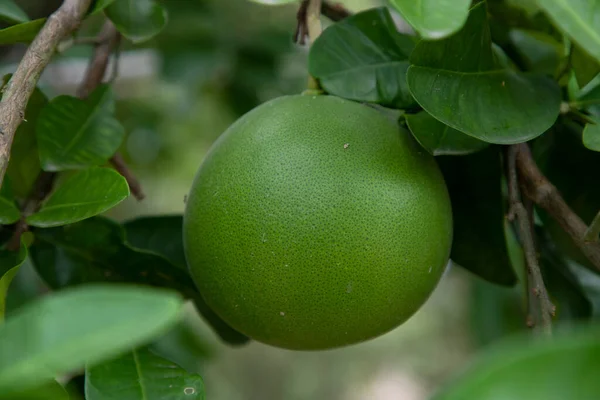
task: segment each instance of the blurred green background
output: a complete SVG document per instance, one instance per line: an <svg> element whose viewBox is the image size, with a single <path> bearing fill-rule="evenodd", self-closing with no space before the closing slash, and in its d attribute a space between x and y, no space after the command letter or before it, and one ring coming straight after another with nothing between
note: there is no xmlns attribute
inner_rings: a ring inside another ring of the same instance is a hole
<svg viewBox="0 0 600 400"><path fill-rule="evenodd" d="M123 45L115 87L118 97L118 116L128 132L121 151L144 187L146 198L141 203L131 198L109 212L112 217L123 220L142 215L182 213L184 199L196 170L213 141L239 116L261 103L280 95L298 93L305 88L307 48L293 44L297 4L269 7L244 0L164 0L169 13L169 25L157 38L140 46ZM195 322L198 333L210 351L210 356L192 361L204 377L209 400L420 400L425 399L444 382L462 370L477 350L504 332L513 330L520 321L506 325L504 314L512 315L519 304L514 291L485 284L461 269L451 267L427 304L403 326L375 340L343 349L321 352L291 352L255 343L239 348L225 346L200 319ZM75 46L60 56L42 77L41 85L48 94L72 93L82 76L91 50L88 46ZM24 0L19 2L33 18L46 15L59 5L59 1ZM10 71L22 55L23 47L2 48L2 69ZM340 2L353 11L380 5L381 1L351 0ZM94 33L102 21L93 22L83 30Z"/></svg>

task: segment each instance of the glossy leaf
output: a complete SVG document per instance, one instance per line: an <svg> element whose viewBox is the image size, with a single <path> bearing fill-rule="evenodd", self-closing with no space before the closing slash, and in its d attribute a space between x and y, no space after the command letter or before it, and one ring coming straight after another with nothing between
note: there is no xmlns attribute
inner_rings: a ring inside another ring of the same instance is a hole
<svg viewBox="0 0 600 400"><path fill-rule="evenodd" d="M109 85L102 85L91 94L89 98L84 101L74 97L65 95L52 99L39 115L36 129L40 160L43 169L47 171L57 171L84 168L91 166L103 165L118 149L124 137L124 129L114 116L114 98Z"/></svg>
<svg viewBox="0 0 600 400"><path fill-rule="evenodd" d="M397 108L404 108L415 105L406 83L406 71L409 65L408 58L414 46L414 38L398 33L388 10L384 8L378 8L365 11L345 19L327 28L319 37L311 47L309 58L309 71L314 77L318 78L323 89L331 94L349 99L374 103Z"/></svg>
<svg viewBox="0 0 600 400"><path fill-rule="evenodd" d="M12 280L27 257L27 249L24 243L21 243L19 251L11 251L4 249L0 250L0 325L2 322L5 314L7 293Z"/></svg>
<svg viewBox="0 0 600 400"><path fill-rule="evenodd" d="M86 369L85 390L86 400L185 400L189 399L196 400L205 400L204 385L202 379L199 375L189 373L177 365L155 354L146 348L132 350L116 359Z"/></svg>
<svg viewBox="0 0 600 400"><path fill-rule="evenodd" d="M30 20L26 13L12 0L2 0L0 3L0 19L10 24L16 24L28 22Z"/></svg>
<svg viewBox="0 0 600 400"><path fill-rule="evenodd" d="M0 400L69 400L70 398L68 393L56 380L52 380L40 386L27 389L21 391L8 393L6 396L0 393Z"/></svg>
<svg viewBox="0 0 600 400"><path fill-rule="evenodd" d="M453 262L481 277L493 283L509 286L516 282L516 276L511 266L504 234L504 219L503 200L501 190L501 176L502 172L498 148L490 148L470 155L459 157L438 157L437 159L447 184L452 204L454 224L454 236L451 254Z"/></svg>
<svg viewBox="0 0 600 400"><path fill-rule="evenodd" d="M600 10L599 3L595 0L538 0L539 6L547 13L557 26L569 35L576 42L598 61L600 61L600 31L598 27L600 24Z"/></svg>
<svg viewBox="0 0 600 400"><path fill-rule="evenodd" d="M563 333L550 338L539 337L534 341L527 336L522 336L502 344L483 356L468 369L431 399L436 400L457 400L472 399L483 400L516 399L544 400L555 399L595 399L600 391L600 382L594 373L600 366L600 342L598 338L598 327L588 331Z"/></svg>
<svg viewBox="0 0 600 400"><path fill-rule="evenodd" d="M178 257L166 260L167 253L158 256L147 251L140 252L126 244L124 231L116 222L100 217L94 217L69 226L38 231L36 235L37 240L30 250L32 258L38 272L50 287L57 289L88 282L100 282L107 281L140 283L155 286L173 288L192 298L198 310L224 341L234 345L246 344L249 339L229 326L208 307L198 292L186 268L178 267L170 262Z"/></svg>
<svg viewBox="0 0 600 400"><path fill-rule="evenodd" d="M139 43L148 40L157 34L163 29L167 22L167 11L161 4L153 0L117 0L105 9L106 14L125 37L135 43Z"/></svg>
<svg viewBox="0 0 600 400"><path fill-rule="evenodd" d="M8 27L9 28L0 29L0 45L5 45L17 43L27 43L32 41L45 23L46 19L42 18L27 22L22 23Z"/></svg>
<svg viewBox="0 0 600 400"><path fill-rule="evenodd" d="M127 243L137 249L145 250L164 257L174 265L184 270L187 270L187 266L184 253L182 236L183 232L183 218L180 214L170 216L143 217L128 221L123 226L126 233Z"/></svg>
<svg viewBox="0 0 600 400"><path fill-rule="evenodd" d="M583 142L584 146L591 150L600 152L600 124L587 124L583 131Z"/></svg>
<svg viewBox="0 0 600 400"><path fill-rule="evenodd" d="M451 35L460 29L464 24L467 19L471 2L470 0L391 0L392 5L397 9L408 23L425 39L439 39Z"/></svg>
<svg viewBox="0 0 600 400"><path fill-rule="evenodd" d="M129 194L129 188L125 179L118 172L107 168L93 167L78 172L67 178L48 198L39 211L25 218L30 226L45 227L50 227L73 223L102 213L124 200Z"/></svg>
<svg viewBox="0 0 600 400"><path fill-rule="evenodd" d="M558 116L561 99L559 87L555 82L545 76L521 74L508 70L497 69L492 50L485 3L480 3L471 10L467 23L457 34L439 41L420 41L411 55L411 66L407 73L407 81L411 92L418 103L434 117L449 126L476 138L490 143L505 144L524 142L539 136L551 126Z"/></svg>
<svg viewBox="0 0 600 400"><path fill-rule="evenodd" d="M40 112L46 105L48 101L45 95L37 87L32 94L27 105L24 118L17 130L15 136L11 149L11 156L7 171L7 176L11 179L12 188L17 197L25 198L29 195L38 176L41 170L36 137L36 125Z"/></svg>
<svg viewBox="0 0 600 400"><path fill-rule="evenodd" d="M488 146L488 143L481 141L449 127L434 118L425 111L414 114L410 114L406 115L406 121L411 132L417 141L431 154L435 156L442 155L464 155L476 152Z"/></svg>
<svg viewBox="0 0 600 400"><path fill-rule="evenodd" d="M14 201L3 196L0 196L0 225L8 225L12 224L16 222L20 219L20 211L16 206Z"/></svg>
<svg viewBox="0 0 600 400"><path fill-rule="evenodd" d="M114 0L93 0L91 8L90 6L89 14L93 15L98 13L103 10L110 5L116 1Z"/></svg>
<svg viewBox="0 0 600 400"><path fill-rule="evenodd" d="M134 346L144 343L162 333L177 322L182 304L181 298L173 292L137 287L90 285L61 291L45 297L18 310L0 328L0 392L12 392L32 387L50 381L56 376L109 359Z"/></svg>
<svg viewBox="0 0 600 400"><path fill-rule="evenodd" d="M541 73L552 76L558 68L561 60L562 44L560 43L550 35L542 32L517 29L512 29L509 33L510 38L525 65L527 70Z"/></svg>
<svg viewBox="0 0 600 400"><path fill-rule="evenodd" d="M578 83L580 87L584 87L586 85L596 76L600 73L600 61L593 58L587 52L577 45L573 45L570 61Z"/></svg>

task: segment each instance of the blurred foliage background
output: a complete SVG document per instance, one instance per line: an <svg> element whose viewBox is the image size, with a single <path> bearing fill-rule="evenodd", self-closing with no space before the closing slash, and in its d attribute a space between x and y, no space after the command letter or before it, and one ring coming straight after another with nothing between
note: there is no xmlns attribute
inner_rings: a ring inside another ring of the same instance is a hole
<svg viewBox="0 0 600 400"><path fill-rule="evenodd" d="M246 0L170 0L163 2L169 13L169 25L158 37L140 47L123 46L115 88L118 96L117 113L127 132L122 151L131 167L140 179L147 196L141 203L131 198L109 212L111 217L121 220L146 215L182 213L184 199L195 172L213 141L239 116L261 103L274 97L301 92L305 86L307 49L293 43L296 4L269 8ZM338 350L305 353L282 350L255 343L239 348L223 345L204 322L197 319L194 326L208 351L197 358L190 358L190 366L203 374L209 400L309 400L423 400L442 383L461 371L476 351L504 333L518 329L524 323L511 317L519 312L518 293L477 280L463 270L451 267L427 304L403 326L373 341ZM50 96L73 92L83 74L91 49L87 46L75 46L60 56L42 77L41 86ZM23 0L18 2L32 18L48 15L61 1ZM3 72L12 70L22 54L24 46L0 48ZM356 11L381 4L378 0L348 0L342 2L349 10ZM24 267L16 281L26 282L32 270ZM83 31L96 32L99 26L92 21ZM22 300L14 296L8 300L15 304Z"/></svg>

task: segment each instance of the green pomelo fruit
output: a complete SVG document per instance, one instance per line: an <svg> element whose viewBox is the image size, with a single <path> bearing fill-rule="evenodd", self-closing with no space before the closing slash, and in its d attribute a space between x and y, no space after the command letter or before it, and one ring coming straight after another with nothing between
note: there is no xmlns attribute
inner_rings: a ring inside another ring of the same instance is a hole
<svg viewBox="0 0 600 400"><path fill-rule="evenodd" d="M331 96L298 95L279 98L259 106L238 120L215 143L199 169L188 197L184 221L184 243L190 271L206 303L231 326L255 340L278 347L302 350L334 348L367 340L387 332L404 322L424 303L437 284L448 261L452 237L452 221L450 201L443 178L434 160L397 124L373 108Z"/></svg>

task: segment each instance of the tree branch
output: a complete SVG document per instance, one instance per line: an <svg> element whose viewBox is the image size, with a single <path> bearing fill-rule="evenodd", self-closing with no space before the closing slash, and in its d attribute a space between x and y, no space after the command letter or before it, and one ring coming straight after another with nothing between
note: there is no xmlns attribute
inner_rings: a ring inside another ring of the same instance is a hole
<svg viewBox="0 0 600 400"><path fill-rule="evenodd" d="M543 280L538 260L537 250L536 250L533 231L533 213L528 212L521 199L516 164L517 156L519 149L516 145L510 145L506 150L507 173L510 205L508 217L510 221L517 219L520 240L524 250L527 268L527 297L528 307L527 326L532 327L538 326L544 334L551 334L552 330L552 317L555 313L555 307L551 302Z"/></svg>
<svg viewBox="0 0 600 400"><path fill-rule="evenodd" d="M120 153L116 153L110 160L110 162L113 166L126 180L129 186L131 192L137 200L141 200L145 198L145 195L142 189L141 185L135 176L128 167Z"/></svg>
<svg viewBox="0 0 600 400"><path fill-rule="evenodd" d="M571 209L562 197L557 189L541 172L533 159L529 148L525 143L516 145L518 149L516 156L516 164L520 174L525 195L530 198L533 202L548 212L552 218L554 218L582 252L595 267L600 271L600 244L598 241L592 242L586 241L585 238L588 228L583 220L576 214Z"/></svg>
<svg viewBox="0 0 600 400"><path fill-rule="evenodd" d="M302 45L305 45L305 40L309 33L307 22L307 12L309 4L309 0L303 0L299 8L296 16L297 20L297 25L295 35L294 33L295 42ZM352 15L352 13L340 4L332 4L326 1L321 1L321 14L336 22L340 21Z"/></svg>
<svg viewBox="0 0 600 400"><path fill-rule="evenodd" d="M332 4L326 1L323 1L321 11L323 15L335 22L342 20L352 15L352 13L348 10L341 4L335 3L337 4Z"/></svg>
<svg viewBox="0 0 600 400"><path fill-rule="evenodd" d="M75 30L79 25L90 5L91 0L65 0L59 9L50 16L45 24L27 50L5 90L0 103L0 188L2 184L10 157L11 148L15 133L25 116L25 111L28 101L34 90L41 74L50 61L61 40Z"/></svg>

